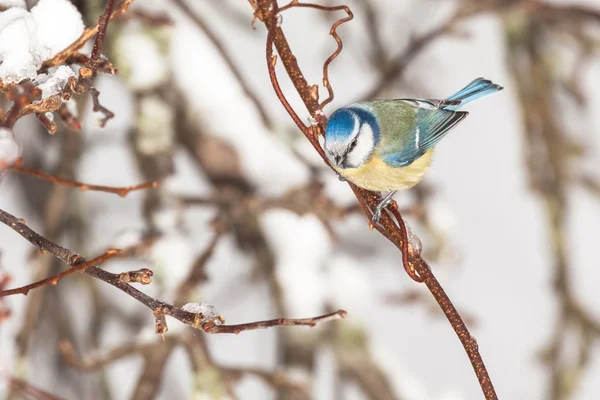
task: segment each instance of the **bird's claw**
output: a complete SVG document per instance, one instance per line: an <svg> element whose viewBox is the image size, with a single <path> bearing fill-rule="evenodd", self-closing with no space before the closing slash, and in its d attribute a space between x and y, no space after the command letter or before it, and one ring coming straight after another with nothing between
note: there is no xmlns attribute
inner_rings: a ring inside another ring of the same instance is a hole
<svg viewBox="0 0 600 400"><path fill-rule="evenodd" d="M338 179L343 182L347 181L346 180L343 176L339 175L338 174Z"/></svg>
<svg viewBox="0 0 600 400"><path fill-rule="evenodd" d="M371 221L375 224L379 224L380 219L383 211L386 207L394 202L393 198L388 198L383 200L376 206L372 216Z"/></svg>
<svg viewBox="0 0 600 400"><path fill-rule="evenodd" d="M372 219L372 223L376 225L379 224L379 221L381 217L381 211L377 209L373 212Z"/></svg>

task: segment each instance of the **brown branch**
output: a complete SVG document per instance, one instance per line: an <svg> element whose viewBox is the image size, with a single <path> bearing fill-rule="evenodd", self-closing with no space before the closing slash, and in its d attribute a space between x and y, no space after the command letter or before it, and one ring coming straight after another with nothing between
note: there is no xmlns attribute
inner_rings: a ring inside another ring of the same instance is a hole
<svg viewBox="0 0 600 400"><path fill-rule="evenodd" d="M12 129L17 120L27 113L47 111L41 107L45 107L48 102L56 101L56 99L51 99L52 96L41 101L42 92L30 81L26 81L20 84L10 83L5 89L8 99L15 103L6 112L0 115L0 126ZM57 108L62 101L58 100Z"/></svg>
<svg viewBox="0 0 600 400"><path fill-rule="evenodd" d="M63 398L40 389L34 386L30 383L15 377L9 377L9 385L14 393L21 393L26 399L35 400L63 400Z"/></svg>
<svg viewBox="0 0 600 400"><path fill-rule="evenodd" d="M36 113L36 118L38 119L51 135L55 134L57 130L57 126L55 122L46 115L46 113Z"/></svg>
<svg viewBox="0 0 600 400"><path fill-rule="evenodd" d="M292 8L297 7L311 8L323 11L332 12L342 10L346 12L347 17L337 20L330 29L330 35L333 37L337 44L337 48L325 62L323 66L323 84L328 92L328 98L321 103L318 110L321 110L334 99L334 93L329 80L328 69L331 62L339 56L343 48L343 44L341 39L337 33L337 28L341 25L352 20L354 18L353 14L348 6L326 6L309 3L302 3L297 0L294 0L287 5L280 8L279 13Z"/></svg>
<svg viewBox="0 0 600 400"><path fill-rule="evenodd" d="M56 125L45 113L58 111L62 108L61 116L68 122L76 122L66 116L63 100L69 100L73 94L82 94L88 91L92 98L94 111L101 111L105 117L99 121L99 125L103 127L109 119L114 117L113 113L101 105L98 98L99 93L92 83L99 69L104 72L118 73L107 60L101 57L101 53L108 22L125 11L132 0L123 0L113 12L115 0L109 0L95 27L86 29L80 37L66 49L50 59L45 61L38 72L45 72L48 68L62 64L67 61L74 62L84 61L85 57L78 53L88 39L96 35L91 56L87 59L88 63L79 70L79 79L71 77L62 92L40 100L41 91L28 81L17 85L8 85L10 99L14 101L13 105L0 119L0 125L11 129L18 119L26 115L34 113L51 134L55 133ZM68 124L72 127L80 127L78 120L76 124Z"/></svg>
<svg viewBox="0 0 600 400"><path fill-rule="evenodd" d="M20 161L7 168L12 170L33 176L55 183L76 188L82 191L98 191L117 194L121 197L124 197L132 191L154 188L158 187L160 182L158 181L148 182L132 186L122 187L116 187L90 184L62 178L51 175L37 169L26 168L20 165L22 161Z"/></svg>
<svg viewBox="0 0 600 400"><path fill-rule="evenodd" d="M66 103L63 102L59 108L56 112L57 114L69 129L76 132L81 130L81 124L79 120L76 116L72 114L68 108Z"/></svg>
<svg viewBox="0 0 600 400"><path fill-rule="evenodd" d="M81 263L76 259L74 262L74 266L62 272L50 277L21 287L10 289L0 291L0 297L3 297L18 294L28 295L29 291L36 288L46 285L56 285L61 279L78 271L82 271L91 266L99 264L111 258L120 254L120 250L110 249L100 256L86 262ZM5 214L0 210L0 220L5 224ZM43 252L45 251L42 247Z"/></svg>
<svg viewBox="0 0 600 400"><path fill-rule="evenodd" d="M147 268L143 268L139 270L124 272L119 275L120 280L126 283L133 283L131 282L140 283L146 286L152 282L153 271Z"/></svg>
<svg viewBox="0 0 600 400"><path fill-rule="evenodd" d="M97 69L100 64L100 58L108 23L112 15L112 11L114 7L115 0L108 0L106 4L104 12L100 16L97 24L98 28L95 41L93 47L88 66L93 72L93 77L95 77Z"/></svg>
<svg viewBox="0 0 600 400"><path fill-rule="evenodd" d="M96 62L96 67L98 71L108 74L113 75L117 75L118 71L110 61L104 57L100 57ZM84 54L80 53L75 53L67 58L64 64L70 65L77 64L82 66L89 65L91 61L90 57Z"/></svg>
<svg viewBox="0 0 600 400"><path fill-rule="evenodd" d="M70 56L72 56L82 49L86 42L99 32L100 28L100 21L93 27L85 29L81 36L74 42L65 49L50 59L44 61L40 70L42 72L51 67L63 64ZM128 10L128 6L135 0L123 0L111 13L107 21L107 22L111 21Z"/></svg>
<svg viewBox="0 0 600 400"><path fill-rule="evenodd" d="M0 325L5 321L11 316L11 309L4 303L4 299L0 299ZM8 284L11 280L11 276L7 274L2 272L1 265L0 268L0 291L3 291Z"/></svg>
<svg viewBox="0 0 600 400"><path fill-rule="evenodd" d="M187 302L194 288L206 279L205 265L212 256L217 245L222 235L221 232L216 232L206 248L196 259L192 265L188 275L182 282L177 291L176 303L180 304Z"/></svg>
<svg viewBox="0 0 600 400"><path fill-rule="evenodd" d="M399 224L397 226L387 213L383 213L380 224L375 226L379 231L402 251L403 263L404 267L411 277L416 280L423 280L445 314L458 336L470 359L486 399L498 399L478 350L476 342L469 333L461 318L424 260L416 253L410 253L406 229L396 207L390 209ZM251 2L255 9L255 17L261 20L266 26L268 30L266 50L266 59L271 81L278 97L292 118L327 164L326 158L318 142L314 133L324 129L324 117L317 121L320 126L308 128L302 124L281 90L274 68L274 58L272 50L274 44L295 87L312 116L317 119L320 110L317 100L311 92L285 37L277 22L278 15L280 11L276 0L257 0L255 4ZM357 187L349 183L367 217L371 218L371 212L381 199L380 195Z"/></svg>
<svg viewBox="0 0 600 400"><path fill-rule="evenodd" d="M81 258L78 260L73 258L73 266L69 269L28 285L8 290L0 290L0 298L3 297L18 294L22 294L27 296L30 290L46 285L56 285L59 281L67 276L79 271L84 272L86 268L97 265L109 259L116 258L122 258L134 255L146 249L155 242L156 237L147 237L139 243L124 249L108 249L101 255L91 260L86 262ZM140 283L145 285L151 283L151 279L153 272L146 268L135 271L124 272L119 275L120 280L127 283L133 282ZM7 224L7 214L0 210L0 222ZM42 253L46 254L48 250L39 246Z"/></svg>
<svg viewBox="0 0 600 400"><path fill-rule="evenodd" d="M311 318L293 319L281 318L254 322L234 325L213 325L209 324L204 326L203 330L208 333L227 333L238 334L243 331L265 329L274 327L295 326L304 326L313 327L320 323L342 319L346 316L347 312L343 310L338 310L338 311L320 316Z"/></svg>
<svg viewBox="0 0 600 400"><path fill-rule="evenodd" d="M97 75L97 71L101 66L106 64L105 60L101 60L101 53L104 42L107 27L111 17L114 6L115 0L108 0L106 4L104 12L100 16L97 25L98 28L91 55L87 66L80 69L78 81L69 86L74 93L80 94L87 90L92 99L94 112L100 112L104 114L104 118L98 121L99 127L104 127L109 119L113 118L115 114L100 104L99 97L100 92L91 84Z"/></svg>
<svg viewBox="0 0 600 400"><path fill-rule="evenodd" d="M101 119L96 121L99 127L105 127L107 122L114 117L114 113L107 109L107 108L100 104L99 97L100 92L93 86L88 78L80 79L80 85L86 89L90 95L92 99L93 108L92 108L94 112L101 112L105 116ZM84 68L79 72L81 72Z"/></svg>
<svg viewBox="0 0 600 400"><path fill-rule="evenodd" d="M313 318L295 319L277 319L253 322L235 325L217 325L213 319L208 319L200 313L194 313L186 311L169 303L155 299L138 290L132 286L122 281L119 274L110 273L94 265L89 265L82 271L95 278L103 281L117 288L152 310L160 324L161 333L166 332L167 326L164 317L168 315L186 324L209 333L233 333L237 334L243 331L262 329L273 327L294 326L314 326L318 323L330 321L343 318L347 313L343 310ZM83 257L50 241L27 226L24 221L0 209L0 221L15 231L35 246L52 254L60 260L73 267L87 262Z"/></svg>

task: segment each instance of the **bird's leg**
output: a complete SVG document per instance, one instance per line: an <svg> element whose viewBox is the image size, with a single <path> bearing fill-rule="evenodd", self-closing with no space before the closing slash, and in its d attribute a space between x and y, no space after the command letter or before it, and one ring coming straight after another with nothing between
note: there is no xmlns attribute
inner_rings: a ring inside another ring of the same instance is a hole
<svg viewBox="0 0 600 400"><path fill-rule="evenodd" d="M374 224L378 224L381 217L381 214L383 210L384 209L390 204L394 201L393 197L396 192L397 191L393 191L386 195L380 203L376 206L372 216L372 221Z"/></svg>

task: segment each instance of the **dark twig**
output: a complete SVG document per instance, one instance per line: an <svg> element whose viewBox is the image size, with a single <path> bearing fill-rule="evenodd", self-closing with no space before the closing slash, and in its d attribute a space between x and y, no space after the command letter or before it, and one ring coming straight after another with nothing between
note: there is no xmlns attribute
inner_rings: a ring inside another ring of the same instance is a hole
<svg viewBox="0 0 600 400"><path fill-rule="evenodd" d="M108 0L106 4L104 12L100 16L98 22L98 29L92 51L88 66L93 72L93 78L95 77L97 69L100 64L100 58L108 23L111 17L113 8L114 8L115 0Z"/></svg>
<svg viewBox="0 0 600 400"><path fill-rule="evenodd" d="M101 112L105 116L101 119L96 121L99 127L105 127L107 122L114 117L114 113L102 105L100 103L99 98L100 92L86 79L81 80L81 85L86 88L92 99L93 108L92 108L94 112Z"/></svg>
<svg viewBox="0 0 600 400"><path fill-rule="evenodd" d="M100 21L93 27L85 29L81 36L64 50L57 54L49 60L44 61L40 71L44 71L51 67L63 64L67 59L77 53L84 46L86 42L99 32L100 26ZM108 22L127 11L128 7L135 0L124 0L110 13L110 17L106 20ZM112 1L113 5L114 1Z"/></svg>
<svg viewBox="0 0 600 400"><path fill-rule="evenodd" d="M21 161L20 161L9 167L12 170L33 176L55 183L76 188L82 191L98 191L117 194L121 197L125 197L129 192L158 187L160 182L158 181L148 182L132 186L122 187L116 187L90 184L57 177L46 173L40 170L28 168L21 166Z"/></svg>
<svg viewBox="0 0 600 400"><path fill-rule="evenodd" d="M177 291L176 304L186 303L191 296L192 292L200 283L206 279L205 265L212 256L221 236L222 236L220 232L216 232L206 248L196 259L193 264L187 277L182 282Z"/></svg>
<svg viewBox="0 0 600 400"><path fill-rule="evenodd" d="M78 271L82 271L91 266L99 264L111 258L120 254L120 250L112 249L106 251L104 254L89 261L81 263L79 263L75 260L74 266L62 272L50 277L21 287L0 291L0 297L9 296L19 294L27 295L30 290L46 285L56 285L61 279ZM4 223L5 216L4 212L0 210L0 220ZM41 251L45 251L43 247Z"/></svg>
<svg viewBox="0 0 600 400"><path fill-rule="evenodd" d="M329 314L312 318L296 319L278 319L234 325L217 325L213 319L206 319L202 314L189 312L166 302L154 299L130 285L122 281L120 275L110 273L94 265L86 266L83 272L95 278L103 281L117 288L151 309L161 324L161 330L166 331L166 321L163 317L168 315L186 324L209 333L233 333L237 334L243 331L262 329L273 327L294 326L313 326L320 323L342 318L347 314L342 310ZM0 221L18 233L32 244L52 254L60 260L73 267L87 262L83 257L50 241L29 228L23 221L0 209Z"/></svg>
<svg viewBox="0 0 600 400"><path fill-rule="evenodd" d="M73 261L73 266L69 269L28 285L13 289L7 290L0 290L0 298L7 296L18 294L28 295L30 290L46 285L56 285L59 281L67 276L79 271L84 272L86 268L97 265L109 259L127 257L135 255L146 249L155 242L156 237L149 237L136 244L124 249L108 249L101 255L87 262L75 259ZM119 276L120 280L127 283L134 282L144 284L150 284L153 272L146 268L144 268L136 271L123 272ZM10 219L8 214L0 209L0 221L6 224ZM42 253L47 254L48 250L39 245Z"/></svg>
<svg viewBox="0 0 600 400"><path fill-rule="evenodd" d="M97 75L98 69L107 63L101 57L101 53L103 46L107 27L112 15L112 11L114 7L115 0L108 0L104 11L100 16L97 25L97 31L92 52L87 65L79 70L79 77L77 81L69 86L74 93L80 94L86 91L90 94L93 104L93 111L103 113L104 117L97 122L100 127L104 127L109 119L113 118L115 114L100 104L99 97L100 92L91 84Z"/></svg>
<svg viewBox="0 0 600 400"><path fill-rule="evenodd" d="M55 110L57 114L69 129L73 131L80 131L81 127L81 124L79 120L76 116L72 114L68 108L66 103L62 103L58 110Z"/></svg>
<svg viewBox="0 0 600 400"><path fill-rule="evenodd" d="M0 299L0 325L7 319L11 316L11 309L4 303L3 299ZM11 280L11 276L3 272L0 265L0 292L4 290Z"/></svg>
<svg viewBox="0 0 600 400"><path fill-rule="evenodd" d="M320 323L343 319L347 313L343 310L338 310L338 311L320 316L311 318L295 319L291 319L281 318L234 325L220 325L206 326L203 330L208 333L229 333L238 334L243 331L251 330L264 329L275 327L292 326L306 326L313 327Z"/></svg>
<svg viewBox="0 0 600 400"><path fill-rule="evenodd" d="M334 93L329 80L328 69L331 62L339 56L343 48L343 44L341 39L337 33L337 28L341 25L352 20L354 17L349 7L345 6L332 6L332 7L308 3L302 3L296 0L295 0L287 5L280 8L279 11L280 13L286 10L296 7L312 8L323 11L328 11L330 12L342 10L346 12L347 17L337 20L330 29L330 35L333 37L337 44L337 48L324 63L323 68L323 84L328 92L328 98L321 103L318 110L321 110L334 99Z"/></svg>

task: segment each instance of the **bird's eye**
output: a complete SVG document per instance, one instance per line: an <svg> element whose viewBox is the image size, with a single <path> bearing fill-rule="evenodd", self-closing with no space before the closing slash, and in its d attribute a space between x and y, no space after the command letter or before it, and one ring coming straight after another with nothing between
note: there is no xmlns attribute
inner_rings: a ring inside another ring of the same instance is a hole
<svg viewBox="0 0 600 400"><path fill-rule="evenodd" d="M347 151L352 151L355 147L357 143L357 138L354 138L350 144L349 146L349 150Z"/></svg>

